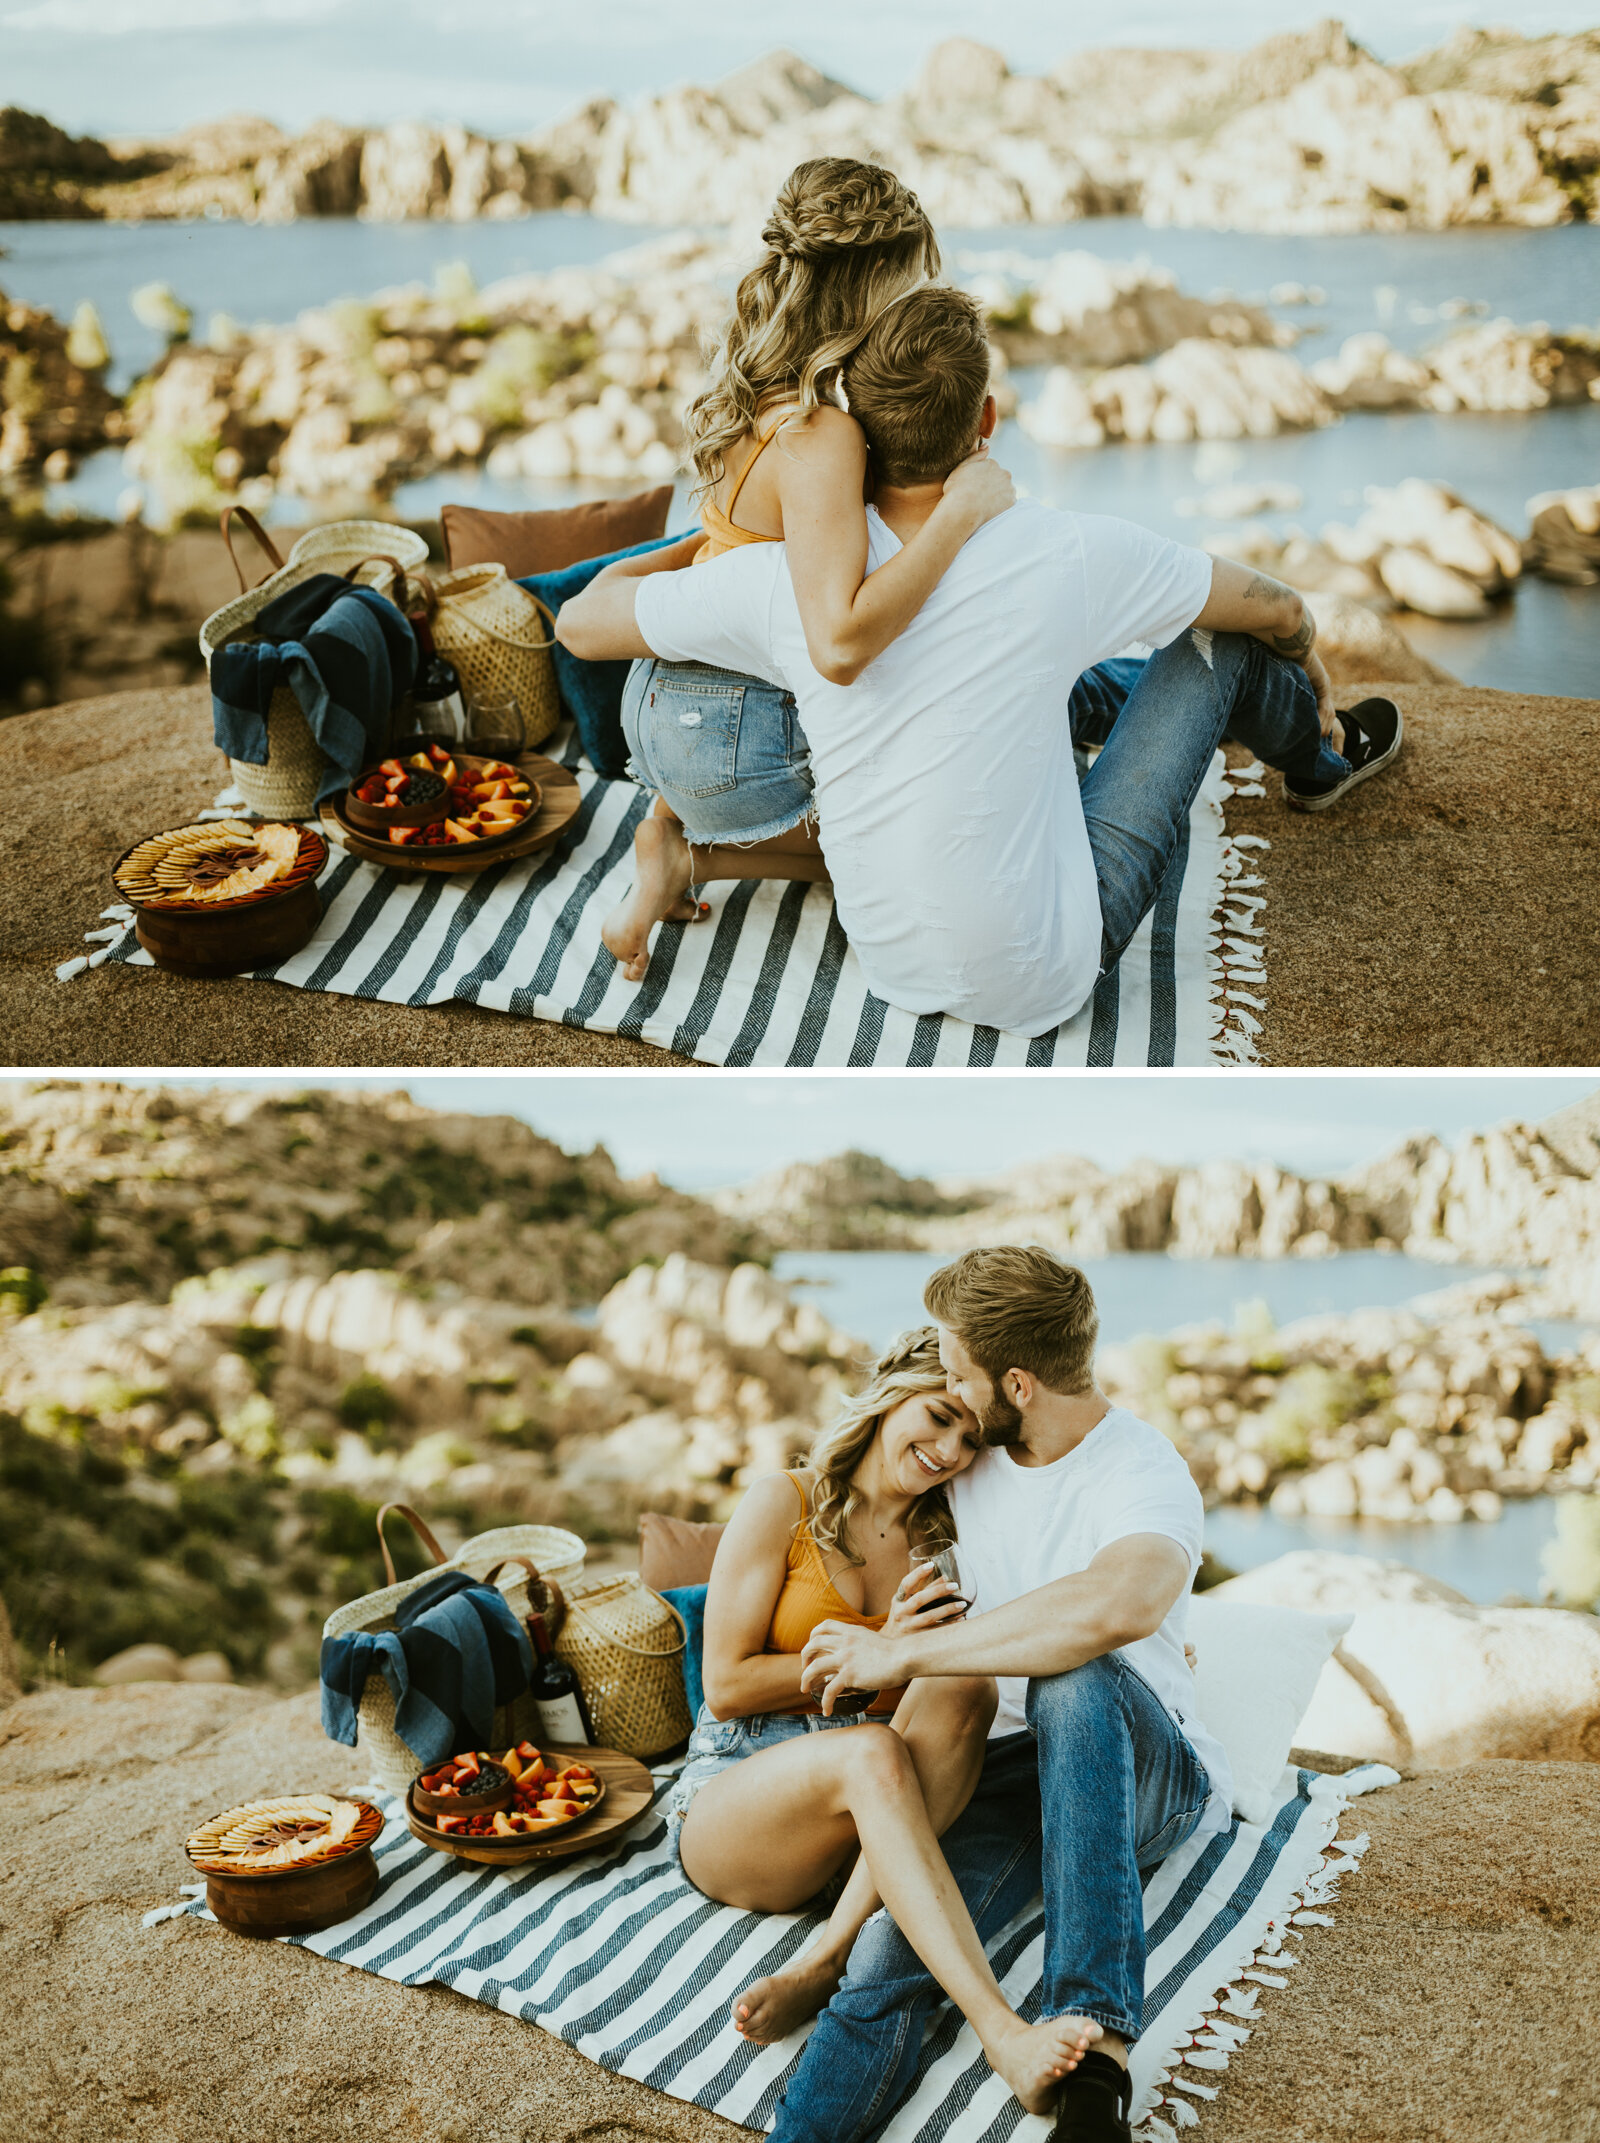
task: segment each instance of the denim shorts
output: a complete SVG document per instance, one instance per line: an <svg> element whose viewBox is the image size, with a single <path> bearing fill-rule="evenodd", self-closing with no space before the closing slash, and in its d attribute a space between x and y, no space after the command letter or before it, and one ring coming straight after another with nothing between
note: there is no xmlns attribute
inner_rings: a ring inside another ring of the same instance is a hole
<svg viewBox="0 0 1600 2143"><path fill-rule="evenodd" d="M682 822L691 841L699 845L744 845L772 838L807 820L814 806L810 755L792 694L763 680L697 663L671 663L649 658L633 661L620 709L633 778L660 794Z"/></svg>
<svg viewBox="0 0 1600 2143"><path fill-rule="evenodd" d="M666 1808L671 1851L681 1864L680 1842L683 1822L696 1792L711 1779L750 1756L806 1734L867 1725L888 1725L888 1718L863 1715L826 1717L820 1714L765 1714L719 1722L703 1704L688 1743L686 1766L674 1782Z"/></svg>

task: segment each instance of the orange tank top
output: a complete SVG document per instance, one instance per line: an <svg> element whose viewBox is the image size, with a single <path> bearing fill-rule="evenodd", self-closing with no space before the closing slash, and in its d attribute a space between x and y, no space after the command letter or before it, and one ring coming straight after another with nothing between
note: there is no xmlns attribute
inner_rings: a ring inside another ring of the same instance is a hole
<svg viewBox="0 0 1600 2143"><path fill-rule="evenodd" d="M870 1616L850 1606L837 1591L827 1573L821 1552L810 1533L808 1501L798 1473L785 1471L800 1499L801 1515L790 1546L784 1583L774 1608L765 1648L768 1653L798 1654L817 1625L826 1620L842 1621L873 1630L881 1630L887 1621L887 1615ZM892 1710L900 1692L885 1692L872 1711ZM790 1709L803 1713L820 1709L814 1698L802 1698Z"/></svg>
<svg viewBox="0 0 1600 2143"><path fill-rule="evenodd" d="M731 518L741 491L755 464L775 437L790 411L781 412L765 433L758 436L757 444L733 485L724 509L707 498L701 509L702 524L706 532L705 539L692 561L696 565L740 546L783 541L782 537L762 534L738 527Z"/></svg>

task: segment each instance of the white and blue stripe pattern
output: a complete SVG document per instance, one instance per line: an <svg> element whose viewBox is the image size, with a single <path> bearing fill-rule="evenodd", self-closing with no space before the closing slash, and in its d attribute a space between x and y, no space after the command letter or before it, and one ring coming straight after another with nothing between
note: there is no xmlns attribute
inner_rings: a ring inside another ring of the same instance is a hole
<svg viewBox="0 0 1600 2143"><path fill-rule="evenodd" d="M1075 1019L1031 1041L940 1015L916 1017L889 1007L870 992L841 929L827 887L752 881L709 886L712 915L696 925L661 925L644 981L626 983L598 937L602 920L631 884L631 836L650 799L635 784L595 777L565 731L560 755L579 775L582 806L551 848L473 875L399 876L335 850L319 882L325 911L316 934L300 954L258 974L295 987L422 1007L454 1000L631 1038L724 1066L918 1067L1212 1065L1253 1053L1239 1031L1219 1035L1218 911L1226 879L1235 884L1240 859L1224 854L1222 754L1193 806L1188 841L1157 904L1119 964ZM100 955L64 965L63 975L104 960L148 964L128 925ZM1227 928L1252 928L1242 911Z"/></svg>
<svg viewBox="0 0 1600 2143"><path fill-rule="evenodd" d="M379 1795L389 1817L375 1851L383 1878L375 1900L357 1917L300 1944L316 1953L405 1984L439 1983L554 2032L600 2065L761 2132L772 2124L780 2095L804 2051L801 2034L768 2049L747 2045L729 2025L730 2002L753 1978L775 1969L803 1949L818 1923L799 1916L763 1916L712 1903L688 1883L667 1847L662 1802L675 1766L657 1773L658 1796L613 1852L500 1872L445 1856L412 1838L392 1798ZM1181 1848L1157 1870L1144 1895L1149 1956L1144 2031L1133 2062L1136 2115L1153 2106L1174 2055L1251 1963L1271 1921L1282 1924L1322 1864L1347 1796L1393 1780L1394 1772L1370 1765L1341 1779L1287 1769L1275 1818ZM938 2012L926 2039L913 2089L885 2132L885 2143L991 2143L1047 2136L1048 2122L1026 2116L985 2061L969 2026L949 2007ZM1043 1949L1043 1910L1037 1901L999 1936L991 1951L997 1974L1019 2013L1037 2014Z"/></svg>

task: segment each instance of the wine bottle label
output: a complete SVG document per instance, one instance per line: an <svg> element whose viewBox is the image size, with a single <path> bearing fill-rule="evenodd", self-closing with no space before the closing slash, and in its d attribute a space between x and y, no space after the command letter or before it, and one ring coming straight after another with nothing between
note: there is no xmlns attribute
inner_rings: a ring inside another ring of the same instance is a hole
<svg viewBox="0 0 1600 2143"><path fill-rule="evenodd" d="M587 1743L589 1739L575 1696L569 1693L555 1698L537 1700L536 1705L542 1738L559 1743Z"/></svg>

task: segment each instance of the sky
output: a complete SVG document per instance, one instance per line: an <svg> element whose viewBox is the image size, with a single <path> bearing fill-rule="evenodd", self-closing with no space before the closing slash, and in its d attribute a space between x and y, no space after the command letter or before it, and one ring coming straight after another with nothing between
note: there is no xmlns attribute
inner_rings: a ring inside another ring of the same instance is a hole
<svg viewBox="0 0 1600 2143"><path fill-rule="evenodd" d="M0 0L0 57L7 101L42 111L77 132L155 133L236 111L259 112L297 129L321 114L368 125L409 117L460 122L491 133L529 132L600 94L626 100L686 82L710 83L778 45L787 45L850 86L877 97L903 86L928 48L942 37L967 34L999 47L1019 72L1040 72L1075 48L1099 44L1247 46L1268 34L1310 25L1323 9L1288 10L1273 0L1222 0L1200 19L1182 0L1127 0L1110 31L1103 13L1050 0L884 0L809 0L804 8L759 0L592 0L580 10L548 0ZM1352 0L1343 17L1351 33L1386 60L1407 57L1486 15L1443 0ZM1514 12L1523 34L1586 28L1596 22L1596 0L1535 0Z"/></svg>
<svg viewBox="0 0 1600 2143"><path fill-rule="evenodd" d="M1250 1075L943 1076L939 1074L571 1073L543 1071L532 1075L309 1073L247 1077L128 1077L124 1083L207 1086L288 1092L315 1085L404 1090L431 1108L518 1116L571 1151L603 1144L626 1176L653 1171L680 1188L702 1190L744 1180L792 1161L822 1159L852 1147L876 1154L907 1175L985 1174L1061 1152L1084 1153L1109 1170L1144 1156L1178 1164L1220 1159L1268 1161L1307 1175L1340 1173L1382 1156L1414 1132L1432 1132L1448 1143L1514 1118L1535 1122L1596 1090L1594 1075Z"/></svg>

